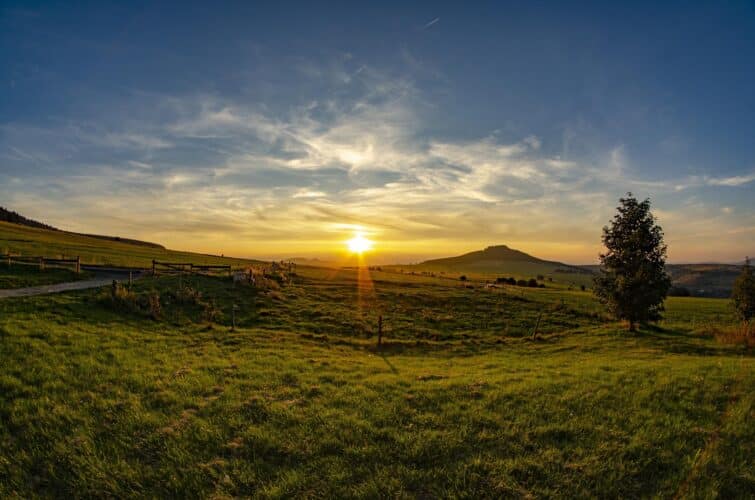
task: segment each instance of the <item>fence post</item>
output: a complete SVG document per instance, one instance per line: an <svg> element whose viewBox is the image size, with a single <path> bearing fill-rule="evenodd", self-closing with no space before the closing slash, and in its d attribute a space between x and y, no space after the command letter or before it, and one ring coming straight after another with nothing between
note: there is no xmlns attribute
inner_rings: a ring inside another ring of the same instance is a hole
<svg viewBox="0 0 755 500"><path fill-rule="evenodd" d="M535 340L537 335L540 322L542 314L542 312L538 315L537 319L534 330L533 329L532 339Z"/></svg>
<svg viewBox="0 0 755 500"><path fill-rule="evenodd" d="M77 256L76 259L76 274L80 274L80 256Z"/></svg>
<svg viewBox="0 0 755 500"><path fill-rule="evenodd" d="M39 268L40 270L44 270L45 269L44 258L45 257L39 257Z"/></svg>
<svg viewBox="0 0 755 500"><path fill-rule="evenodd" d="M10 253L8 253L7 258L7 266L10 267L11 267L11 257Z"/></svg>
<svg viewBox="0 0 755 500"><path fill-rule="evenodd" d="M382 329L383 319L381 314L378 319L378 347L379 349L382 345Z"/></svg>
<svg viewBox="0 0 755 500"><path fill-rule="evenodd" d="M152 276L154 277L156 274L156 262L153 258L152 263Z"/></svg>

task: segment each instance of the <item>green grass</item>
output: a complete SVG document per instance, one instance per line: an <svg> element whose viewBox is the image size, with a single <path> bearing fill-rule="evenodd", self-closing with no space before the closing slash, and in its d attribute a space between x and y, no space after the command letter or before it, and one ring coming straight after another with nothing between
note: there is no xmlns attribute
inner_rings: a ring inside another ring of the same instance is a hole
<svg viewBox="0 0 755 500"><path fill-rule="evenodd" d="M292 282L260 291L217 277L167 278L139 280L132 291L136 297L159 296L163 308L159 320L150 319L146 312L113 305L105 292L95 290L0 302L0 497L70 496L81 497L498 497L749 497L755 486L754 468L755 362L741 346L721 345L699 333L700 324L734 322L725 300L675 298L667 302L667 322L633 335L606 319L590 294L559 289L469 289L451 280L373 272L371 283L358 281L356 271L301 268ZM386 344L378 351L375 336L378 315L384 316ZM206 302L223 312L212 324L202 318ZM238 306L236 331L229 330L233 304ZM539 315L541 337L533 341L530 334Z"/></svg>
<svg viewBox="0 0 755 500"><path fill-rule="evenodd" d="M178 251L103 239L68 233L28 227L4 222L0 222L0 254L12 253L28 256L43 256L52 258L80 256L83 264L94 264L150 268L152 260L179 262L189 262L197 264L226 264L241 266L254 262L249 259L230 258Z"/></svg>
<svg viewBox="0 0 755 500"><path fill-rule="evenodd" d="M48 267L41 271L38 266L12 263L9 267L5 262L0 262L0 289L11 289L54 284L58 283L74 281L90 277L90 274L85 272L77 274L72 270L64 268L54 268Z"/></svg>

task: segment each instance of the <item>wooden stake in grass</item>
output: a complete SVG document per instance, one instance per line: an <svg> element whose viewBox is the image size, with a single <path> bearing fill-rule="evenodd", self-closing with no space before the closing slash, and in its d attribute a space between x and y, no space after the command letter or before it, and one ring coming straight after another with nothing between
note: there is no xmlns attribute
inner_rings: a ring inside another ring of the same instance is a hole
<svg viewBox="0 0 755 500"><path fill-rule="evenodd" d="M533 340L535 340L537 336L540 322L542 315L542 311L538 316L536 322L533 332L532 337Z"/></svg>
<svg viewBox="0 0 755 500"><path fill-rule="evenodd" d="M76 274L80 274L80 256L77 256L76 259Z"/></svg>
<svg viewBox="0 0 755 500"><path fill-rule="evenodd" d="M235 303L232 307L232 326L231 331L235 331L236 323L235 318L235 314L237 309L237 305Z"/></svg>
<svg viewBox="0 0 755 500"><path fill-rule="evenodd" d="M378 319L378 347L379 349L382 345L382 333L383 319L381 314Z"/></svg>

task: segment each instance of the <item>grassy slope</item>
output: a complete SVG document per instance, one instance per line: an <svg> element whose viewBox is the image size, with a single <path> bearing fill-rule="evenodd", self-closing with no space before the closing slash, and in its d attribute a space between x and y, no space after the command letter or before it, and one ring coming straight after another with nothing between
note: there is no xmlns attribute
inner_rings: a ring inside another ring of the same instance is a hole
<svg viewBox="0 0 755 500"><path fill-rule="evenodd" d="M223 264L242 265L251 261L244 259L225 258L193 253L169 250L137 244L108 240L70 233L52 231L0 222L0 254L9 252L25 255L53 257L64 256L69 257L80 256L83 263L141 267L150 267L152 259L177 262L190 262L200 264Z"/></svg>
<svg viewBox="0 0 755 500"><path fill-rule="evenodd" d="M263 294L218 278L192 278L189 284L217 302L226 316L209 328L188 308L166 303L162 322L108 309L96 299L98 291L0 301L0 448L0 496L66 495L85 496L402 496L672 496L677 493L744 498L755 486L752 465L754 456L755 363L737 346L722 346L693 333L707 324L733 321L725 301L705 299L670 299L664 329L630 336L604 320L590 294L552 289L469 290L447 280L373 272L372 285L357 286L355 272L301 268L295 284ZM384 314L389 343L383 351L374 350L375 315ZM138 290L167 292L179 286L175 278L139 282ZM537 315L544 311L545 341L533 342L526 338ZM240 304L238 331L228 332L230 306Z"/></svg>

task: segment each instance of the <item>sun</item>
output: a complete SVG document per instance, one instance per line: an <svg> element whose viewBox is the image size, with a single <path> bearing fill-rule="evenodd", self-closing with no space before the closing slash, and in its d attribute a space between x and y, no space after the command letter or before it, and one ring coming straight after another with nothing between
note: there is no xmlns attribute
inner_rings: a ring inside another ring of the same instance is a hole
<svg viewBox="0 0 755 500"><path fill-rule="evenodd" d="M373 245L372 241L366 238L360 233L356 233L352 239L345 242L350 252L360 254L367 251L371 249Z"/></svg>

